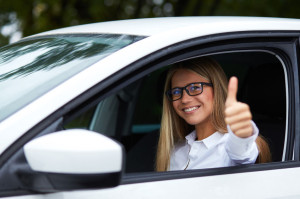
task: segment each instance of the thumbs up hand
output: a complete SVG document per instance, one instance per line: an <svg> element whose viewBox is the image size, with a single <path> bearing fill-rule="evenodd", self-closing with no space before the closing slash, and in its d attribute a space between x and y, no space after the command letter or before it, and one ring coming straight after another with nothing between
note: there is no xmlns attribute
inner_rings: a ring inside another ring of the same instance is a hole
<svg viewBox="0 0 300 199"><path fill-rule="evenodd" d="M249 106L247 104L240 102L238 102L236 98L238 87L238 79L235 77L231 77L229 81L228 88L228 93L225 105L225 120L226 124L230 126L230 128L233 132L233 133L239 137L244 138L249 137L253 134L253 130L251 122L252 117Z"/></svg>

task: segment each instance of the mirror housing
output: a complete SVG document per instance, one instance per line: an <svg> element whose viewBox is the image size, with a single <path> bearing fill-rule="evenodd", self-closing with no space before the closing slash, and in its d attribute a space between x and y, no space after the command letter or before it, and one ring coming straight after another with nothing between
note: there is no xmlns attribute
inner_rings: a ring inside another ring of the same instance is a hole
<svg viewBox="0 0 300 199"><path fill-rule="evenodd" d="M45 191L70 190L79 189L100 188L117 186L120 182L123 163L123 159L122 155L123 151L122 146L118 143L107 137L98 133L79 129L72 129L49 134L35 139L27 143L24 147L24 151L26 159L30 167L34 171L34 175L27 175L31 182L29 183L31 188L36 191ZM44 182L46 178L48 182L41 186L40 182Z"/></svg>

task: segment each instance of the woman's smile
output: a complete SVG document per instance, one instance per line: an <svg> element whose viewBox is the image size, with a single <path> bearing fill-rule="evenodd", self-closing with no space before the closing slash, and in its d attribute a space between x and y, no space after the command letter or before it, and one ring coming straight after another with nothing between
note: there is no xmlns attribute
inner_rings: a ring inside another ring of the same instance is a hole
<svg viewBox="0 0 300 199"><path fill-rule="evenodd" d="M190 107L181 109L186 113L193 113L197 111L195 110L197 110L201 107L199 106L194 106Z"/></svg>

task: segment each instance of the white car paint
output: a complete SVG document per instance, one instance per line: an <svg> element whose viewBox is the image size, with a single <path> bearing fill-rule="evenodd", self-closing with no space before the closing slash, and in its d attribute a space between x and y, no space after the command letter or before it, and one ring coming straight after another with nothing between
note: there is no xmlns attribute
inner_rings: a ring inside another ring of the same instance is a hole
<svg viewBox="0 0 300 199"><path fill-rule="evenodd" d="M45 172L71 174L96 174L103 173L120 172L122 169L122 149L120 145L111 139L101 134L81 129L72 129L49 134L35 139L24 145L24 150L25 156L31 168L36 171Z"/></svg>
<svg viewBox="0 0 300 199"><path fill-rule="evenodd" d="M300 198L299 180L300 176L300 168L289 168L287 169L273 170L242 173L200 177L181 179L162 181L149 182L133 184L123 185L113 188L95 190L73 191L55 193L51 194L14 197L7 197L7 199L52 199L63 198L82 199L80 198L97 199L101 198L110 199L144 198L142 199L164 198L181 199L186 198L191 199L195 198L216 199L220 198L241 199L293 199Z"/></svg>
<svg viewBox="0 0 300 199"><path fill-rule="evenodd" d="M77 26L64 28L45 32L37 35L38 36L52 34L88 33L92 34L97 33L123 34L151 36L170 31L176 33L175 29L187 29L186 33L189 34L188 29L196 26L200 27L197 31L200 35L209 30L206 25L210 25L217 28L219 32L230 32L233 28L238 31L265 29L266 30L281 30L285 29L290 30L299 30L299 20L295 19L274 18L258 17L168 17L166 18L151 18L127 20L114 21L110 22L103 22Z"/></svg>

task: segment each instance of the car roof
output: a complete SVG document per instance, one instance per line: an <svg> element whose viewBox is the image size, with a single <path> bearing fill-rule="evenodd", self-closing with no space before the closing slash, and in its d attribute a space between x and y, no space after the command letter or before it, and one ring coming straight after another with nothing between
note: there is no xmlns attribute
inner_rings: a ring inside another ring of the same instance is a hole
<svg viewBox="0 0 300 199"><path fill-rule="evenodd" d="M39 36L53 34L76 34L80 33L91 34L123 34L145 36L150 36L166 32L176 31L183 28L187 30L192 27L198 27L199 34L200 36L202 31L204 36L206 31L206 30L211 27L217 28L219 33L230 32L234 29L234 31L265 30L300 30L300 19L277 18L257 17L166 17L162 18L149 18L139 19L123 20L106 22L102 22L76 26L58 29L37 34Z"/></svg>

